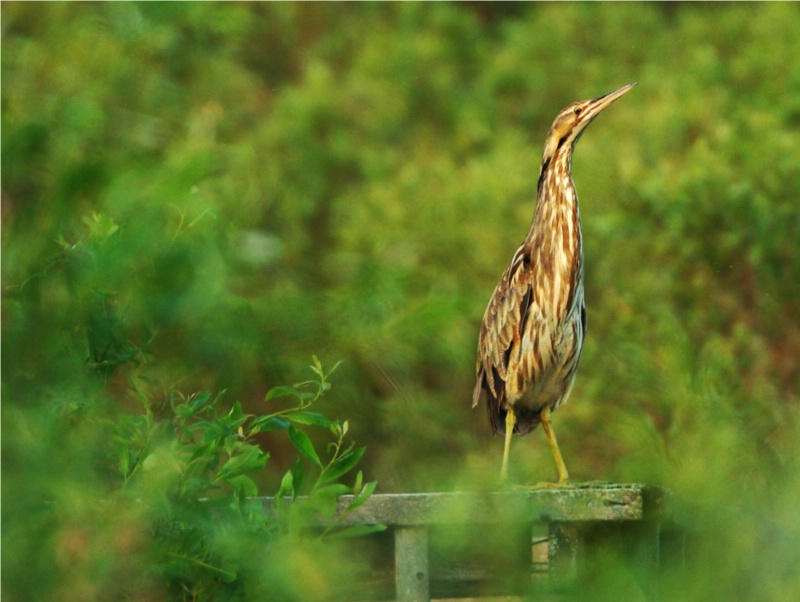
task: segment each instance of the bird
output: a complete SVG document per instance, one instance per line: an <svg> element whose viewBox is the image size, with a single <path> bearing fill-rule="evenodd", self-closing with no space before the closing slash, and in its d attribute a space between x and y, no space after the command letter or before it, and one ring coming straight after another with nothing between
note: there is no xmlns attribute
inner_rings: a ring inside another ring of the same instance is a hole
<svg viewBox="0 0 800 602"><path fill-rule="evenodd" d="M636 86L633 82L597 98L571 103L559 112L546 136L537 185L537 199L530 229L502 276L491 297L482 320L478 342L477 379L473 393L472 408L476 407L485 391L489 422L493 432L505 434L501 472L501 482L507 479L511 434L525 435L542 423L556 466L558 481L552 486L564 486L570 479L551 422L552 413L567 400L573 385L587 330L583 280L584 274L583 243L578 199L571 172L572 157L576 144L588 125L605 109Z"/></svg>

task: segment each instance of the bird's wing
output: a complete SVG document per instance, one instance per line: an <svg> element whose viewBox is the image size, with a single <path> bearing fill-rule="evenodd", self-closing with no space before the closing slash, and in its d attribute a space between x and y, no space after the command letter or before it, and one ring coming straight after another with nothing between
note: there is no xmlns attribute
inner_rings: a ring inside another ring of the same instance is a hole
<svg viewBox="0 0 800 602"><path fill-rule="evenodd" d="M511 263L504 273L491 298L482 321L478 347L477 381L473 394L473 407L477 406L481 393L484 389L497 405L505 399L505 385L510 372L509 364L514 348L519 346L525 329L533 294L531 281L530 254L524 245L517 250Z"/></svg>

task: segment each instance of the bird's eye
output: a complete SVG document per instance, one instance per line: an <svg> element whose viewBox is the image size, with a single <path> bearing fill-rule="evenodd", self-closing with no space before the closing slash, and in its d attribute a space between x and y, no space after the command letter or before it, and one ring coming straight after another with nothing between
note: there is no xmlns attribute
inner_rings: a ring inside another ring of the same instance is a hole
<svg viewBox="0 0 800 602"><path fill-rule="evenodd" d="M580 107L575 107L574 109L574 113L576 116L581 114L582 110L582 108Z"/></svg>

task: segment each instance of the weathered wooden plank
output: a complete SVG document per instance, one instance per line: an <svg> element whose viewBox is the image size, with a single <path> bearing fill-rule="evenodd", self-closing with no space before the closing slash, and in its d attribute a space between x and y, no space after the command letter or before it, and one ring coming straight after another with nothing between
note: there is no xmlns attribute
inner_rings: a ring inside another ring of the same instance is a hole
<svg viewBox="0 0 800 602"><path fill-rule="evenodd" d="M426 602L430 600L429 585L428 544L427 529L423 527L398 527L395 531L395 570L396 598L397 602Z"/></svg>
<svg viewBox="0 0 800 602"><path fill-rule="evenodd" d="M335 517L341 525L364 524L384 524L388 526L415 526L443 524L520 523L547 522L614 521L636 521L645 518L646 500L654 497L647 492L652 488L641 485L598 485L548 489L519 490L502 492L470 492L402 494L375 494L357 510ZM337 509L341 512L351 500L351 496L341 496ZM273 504L272 498L265 498L264 504ZM320 517L320 524L331 521Z"/></svg>
<svg viewBox="0 0 800 602"><path fill-rule="evenodd" d="M610 553L629 563L649 581L661 570L664 534L674 523L674 502L668 492L653 486L595 484L567 488L458 493L395 494L375 495L354 512L342 512L351 498L340 498L337 515L314 518L309 526L368 524L385 524L389 530L349 541L351 546L358 546L364 561L364 577L344 584L334 597L343 600L414 600L490 596L528 596L536 592L557 592L590 585ZM269 497L252 500L270 507L276 502ZM658 594L657 582L648 590Z"/></svg>

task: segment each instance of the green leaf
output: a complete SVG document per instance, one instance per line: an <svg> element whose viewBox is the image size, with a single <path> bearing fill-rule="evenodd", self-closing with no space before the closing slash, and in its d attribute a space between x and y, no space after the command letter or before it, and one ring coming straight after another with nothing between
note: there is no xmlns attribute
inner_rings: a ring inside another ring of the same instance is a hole
<svg viewBox="0 0 800 602"><path fill-rule="evenodd" d="M185 404L181 404L175 407L175 417L183 419L191 417L195 415L195 413L189 405Z"/></svg>
<svg viewBox="0 0 800 602"><path fill-rule="evenodd" d="M297 412L295 413L287 414L287 418L292 421L301 424L318 426L328 428L331 424L331 420L319 413L315 412Z"/></svg>
<svg viewBox="0 0 800 602"><path fill-rule="evenodd" d="M336 483L318 488L314 493L314 497L318 496L322 497L327 496L332 496L337 498L342 495L348 495L352 493L352 489L346 485L340 483Z"/></svg>
<svg viewBox="0 0 800 602"><path fill-rule="evenodd" d="M242 448L242 451L229 459L220 469L215 480L228 480L233 477L260 469L264 467L270 455L261 451L258 447L249 444Z"/></svg>
<svg viewBox="0 0 800 602"><path fill-rule="evenodd" d="M250 478L244 475L229 478L227 482L232 486L237 497L240 499L251 497L256 497L258 494L258 488L254 481Z"/></svg>
<svg viewBox="0 0 800 602"><path fill-rule="evenodd" d="M256 431L261 432L284 430L288 429L290 425L289 421L282 417L276 416L265 416L257 419L253 422L253 426Z"/></svg>
<svg viewBox="0 0 800 602"><path fill-rule="evenodd" d="M232 418L237 418L241 417L243 413L242 406L241 402L237 401L232 406L227 416L227 417Z"/></svg>
<svg viewBox="0 0 800 602"><path fill-rule="evenodd" d="M377 486L377 481L373 481L366 484L358 495L350 502L346 508L346 511L354 510L364 504L374 492Z"/></svg>
<svg viewBox="0 0 800 602"><path fill-rule="evenodd" d="M214 457L217 452L216 447L217 447L213 442L211 443L198 444L194 445L194 449L190 457L190 461L193 461L205 456Z"/></svg>
<svg viewBox="0 0 800 602"><path fill-rule="evenodd" d="M313 365L310 366L313 372L320 376L320 378L324 379L324 375L321 364L316 355L312 355Z"/></svg>
<svg viewBox="0 0 800 602"><path fill-rule="evenodd" d="M350 488L342 484L338 483L319 488L314 493L309 500L309 505L327 517L331 517L335 514L337 507L337 501L340 496L349 494L352 492Z"/></svg>
<svg viewBox="0 0 800 602"><path fill-rule="evenodd" d="M191 404L191 409L195 412L207 404L211 396L211 392L201 392L194 397Z"/></svg>
<svg viewBox="0 0 800 602"><path fill-rule="evenodd" d="M361 447L344 454L324 470L323 482L326 483L336 480L354 468L365 452L366 447Z"/></svg>
<svg viewBox="0 0 800 602"><path fill-rule="evenodd" d="M286 385L288 386L281 386L275 387L269 390L265 397L265 401L281 397L293 396L296 397L301 398L301 392L295 387Z"/></svg>
<svg viewBox="0 0 800 602"><path fill-rule="evenodd" d="M314 354L312 357L313 365L310 366L311 370L319 376L322 381L325 381L343 362L342 360L338 361L326 374L324 371L320 361Z"/></svg>
<svg viewBox="0 0 800 602"><path fill-rule="evenodd" d="M354 525L346 527L340 530L331 532L327 534L327 537L335 538L356 537L384 531L387 529L386 525L376 524L378 525L365 525Z"/></svg>
<svg viewBox="0 0 800 602"><path fill-rule="evenodd" d="M215 442L219 445L224 445L225 440L234 434L236 429L240 425L233 421L228 421L224 418L213 422L205 423L205 430L203 434L203 443ZM191 430L195 430L193 426Z"/></svg>
<svg viewBox="0 0 800 602"><path fill-rule="evenodd" d="M249 414L242 413L241 403L237 402L231 409L228 414L210 424L216 428L228 435L236 433L238 429L248 422L253 416Z"/></svg>
<svg viewBox="0 0 800 602"><path fill-rule="evenodd" d="M292 471L287 471L283 477L278 491L275 496L276 499L279 499L283 497L293 497L294 485L294 481Z"/></svg>
<svg viewBox="0 0 800 602"><path fill-rule="evenodd" d="M91 216L86 215L81 219L89 228L91 237L94 239L105 240L111 236L119 230L119 226L108 216L102 213L92 212Z"/></svg>
<svg viewBox="0 0 800 602"><path fill-rule="evenodd" d="M314 462L319 466L322 467L322 463L309 438L303 431L298 430L292 425L290 425L288 431L289 437L292 443L299 452Z"/></svg>
<svg viewBox="0 0 800 602"><path fill-rule="evenodd" d="M122 477L126 479L129 474L131 465L131 461L132 451L128 449L123 449L120 455L119 468Z"/></svg>
<svg viewBox="0 0 800 602"><path fill-rule="evenodd" d="M327 372L326 377L326 378L330 376L343 362L343 360L339 360L339 361L335 363L333 367Z"/></svg>
<svg viewBox="0 0 800 602"><path fill-rule="evenodd" d="M303 462L302 457L298 457L296 462L294 468L292 469L293 485L294 494L296 495L301 491L304 480L303 466Z"/></svg>

